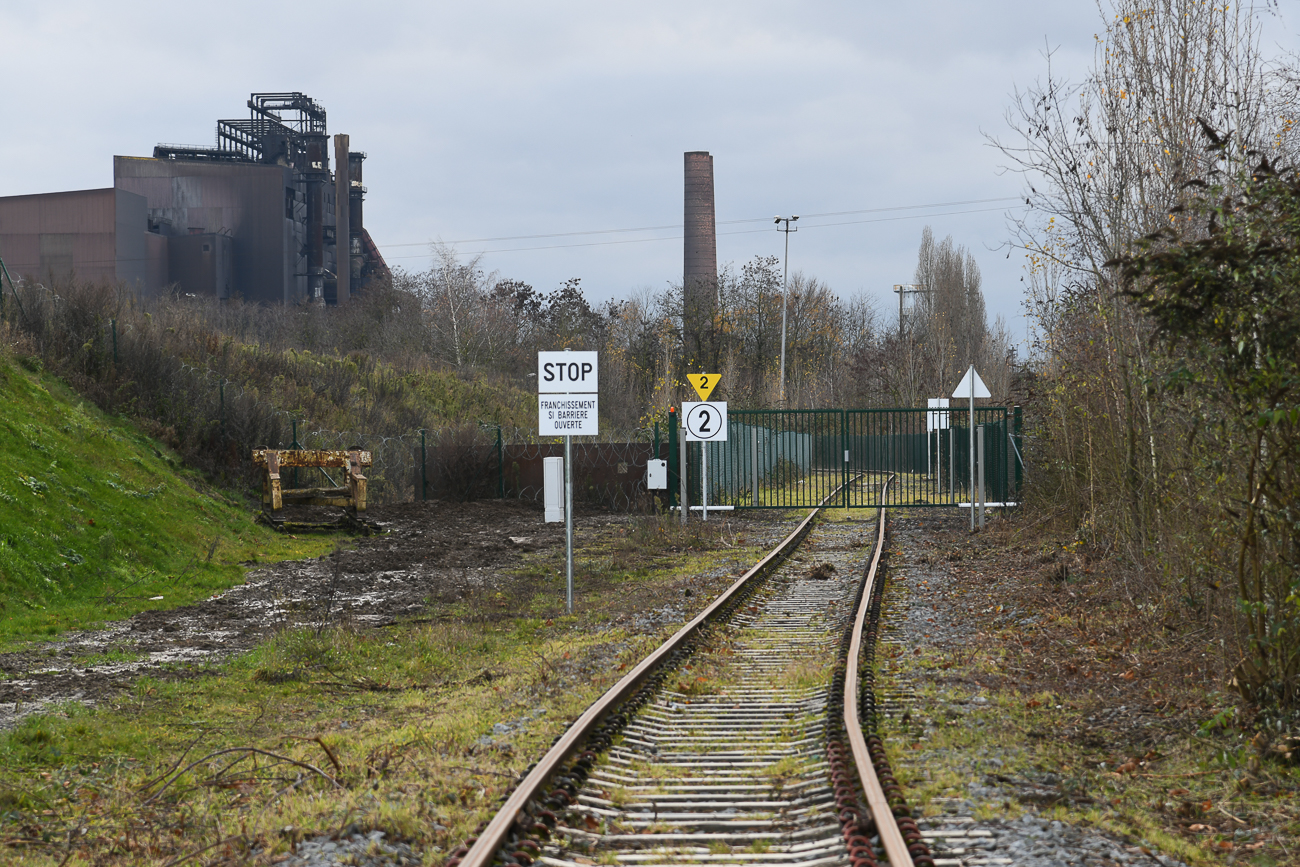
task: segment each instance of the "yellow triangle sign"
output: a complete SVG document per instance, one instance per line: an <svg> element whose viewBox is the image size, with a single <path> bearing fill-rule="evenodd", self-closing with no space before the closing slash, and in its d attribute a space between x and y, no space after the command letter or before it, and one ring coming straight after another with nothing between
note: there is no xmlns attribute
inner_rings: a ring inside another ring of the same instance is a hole
<svg viewBox="0 0 1300 867"><path fill-rule="evenodd" d="M711 393L720 380L721 374L692 373L687 375L687 378L696 391L702 401L707 401Z"/></svg>

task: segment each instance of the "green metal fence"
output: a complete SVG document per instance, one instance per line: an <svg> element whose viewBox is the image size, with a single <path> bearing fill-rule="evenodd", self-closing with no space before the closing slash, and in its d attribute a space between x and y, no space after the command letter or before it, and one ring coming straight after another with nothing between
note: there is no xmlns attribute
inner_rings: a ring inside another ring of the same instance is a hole
<svg viewBox="0 0 1300 867"><path fill-rule="evenodd" d="M885 506L954 507L970 502L972 422L970 408L952 407L941 409L795 410L731 410L728 419L728 439L724 442L687 444L687 483L690 506L699 506L703 490L701 472L706 466L709 505L737 508L790 508L816 505L842 483L847 483L839 503L848 508L877 508L887 475L897 473L898 483L889 486ZM997 504L1018 503L1022 478L1019 407L975 407L974 430L984 429L985 502ZM669 423L670 502L677 505L681 467L675 416Z"/></svg>

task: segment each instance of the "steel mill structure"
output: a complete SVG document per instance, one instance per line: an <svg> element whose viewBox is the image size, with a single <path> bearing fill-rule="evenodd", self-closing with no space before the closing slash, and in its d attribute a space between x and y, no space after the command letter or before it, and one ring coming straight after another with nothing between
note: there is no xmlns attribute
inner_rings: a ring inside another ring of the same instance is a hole
<svg viewBox="0 0 1300 867"><path fill-rule="evenodd" d="M0 253L12 274L49 285L73 279L124 284L144 297L169 291L266 303L345 303L370 277L388 274L388 268L364 225L363 152L350 151L348 135L334 135L332 167L325 109L305 93L251 93L247 117L217 121L215 146L158 144L151 157L114 156L112 188L0 197Z"/></svg>

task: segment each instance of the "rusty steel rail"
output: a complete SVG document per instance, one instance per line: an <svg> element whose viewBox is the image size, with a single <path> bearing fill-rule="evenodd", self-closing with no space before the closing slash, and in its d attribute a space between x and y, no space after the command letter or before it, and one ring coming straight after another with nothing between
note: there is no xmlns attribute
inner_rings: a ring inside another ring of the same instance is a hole
<svg viewBox="0 0 1300 867"><path fill-rule="evenodd" d="M459 859L458 867L489 867L497 851L505 844L513 826L524 812L530 801L539 800L548 781L579 748L590 733L625 700L634 694L642 682L742 591L749 582L783 559L807 534L816 515L841 489L837 489L812 510L784 540L722 593L707 607L643 660L583 713L566 731L509 796L504 804L481 832L469 851Z"/></svg>
<svg viewBox="0 0 1300 867"><path fill-rule="evenodd" d="M877 581L883 580L879 567L884 548L886 520L884 504L886 494L882 491L876 541L855 618L847 661L844 691L844 725L867 805L872 813L881 844L891 867L913 867L913 859L896 820L892 807L876 772L863 732L859 712L859 665L861 657L864 626L871 608ZM884 488L894 479L891 475Z"/></svg>

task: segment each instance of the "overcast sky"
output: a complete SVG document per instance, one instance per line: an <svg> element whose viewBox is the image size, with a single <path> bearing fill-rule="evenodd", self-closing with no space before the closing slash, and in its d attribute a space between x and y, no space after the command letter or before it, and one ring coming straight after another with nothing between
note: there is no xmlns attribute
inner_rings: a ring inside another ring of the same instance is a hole
<svg viewBox="0 0 1300 867"><path fill-rule="evenodd" d="M0 139L0 195L111 186L113 154L149 155L157 142L212 145L216 119L247 116L245 102L252 91L304 91L326 107L330 132L350 133L353 149L366 151L366 227L391 264L415 271L429 266L428 241L454 242L466 254L484 251L483 267L547 291L576 276L594 303L682 279L683 151L708 150L714 155L720 265L783 252L772 215L880 212L804 218L790 244L790 267L828 282L842 297L868 293L887 316L898 307L890 286L911 280L923 226L972 250L981 266L990 314L1003 314L1022 335L1019 254L1006 258L1008 200L892 211L910 206L1015 198L1023 186L983 136L1004 133L1009 93L1045 72L1044 49L1053 48L1055 70L1078 79L1090 65L1101 18L1091 2L861 2L451 3L439 2L154 4L44 1L0 4L5 133ZM650 231L484 240L644 227L667 227ZM1286 20L1269 24L1274 43L1294 30Z"/></svg>

